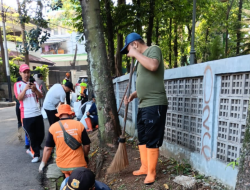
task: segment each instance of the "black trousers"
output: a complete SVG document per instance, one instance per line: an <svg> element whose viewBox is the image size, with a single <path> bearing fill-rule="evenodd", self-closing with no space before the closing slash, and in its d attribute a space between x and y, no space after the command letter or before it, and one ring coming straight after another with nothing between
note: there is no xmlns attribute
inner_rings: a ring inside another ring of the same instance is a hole
<svg viewBox="0 0 250 190"><path fill-rule="evenodd" d="M30 143L31 146L34 152L34 157L40 157L40 147L43 141L45 133L44 130L44 124L42 115L38 116L29 118L24 118L23 121L23 126L25 131L28 136Z"/></svg>
<svg viewBox="0 0 250 190"><path fill-rule="evenodd" d="M70 92L66 92L66 102L69 106L70 104Z"/></svg>
<svg viewBox="0 0 250 190"><path fill-rule="evenodd" d="M156 106L152 106L143 108L139 108L137 117L137 121L138 135L139 145L146 145L147 148L158 148L162 146L164 136L166 117L167 109L167 105L160 105Z"/></svg>
<svg viewBox="0 0 250 190"><path fill-rule="evenodd" d="M59 119L59 118L54 115L58 113L57 110L48 110L44 109L47 115L47 116L50 126L60 120Z"/></svg>
<svg viewBox="0 0 250 190"><path fill-rule="evenodd" d="M20 103L16 103L16 114L18 123L18 127L19 129L22 125L21 118L21 114L20 110L19 106L20 108Z"/></svg>

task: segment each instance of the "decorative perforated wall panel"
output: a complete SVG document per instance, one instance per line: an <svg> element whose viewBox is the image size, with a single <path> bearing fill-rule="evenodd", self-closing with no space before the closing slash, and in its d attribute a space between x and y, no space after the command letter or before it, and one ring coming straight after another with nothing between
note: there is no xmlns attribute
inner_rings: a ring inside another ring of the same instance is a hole
<svg viewBox="0 0 250 190"><path fill-rule="evenodd" d="M165 140L188 148L194 151L200 151L201 143L202 114L203 104L203 79L201 76L200 78L184 79L173 80L165 81L165 85L168 99L168 111L166 121Z"/></svg>
<svg viewBox="0 0 250 190"><path fill-rule="evenodd" d="M216 153L217 158L225 162L230 162L236 160L240 155L240 151L242 144L245 132L246 119L247 115L248 102L250 97L250 73L239 73L241 74L221 75L221 85L219 107L218 125L217 148L217 155Z"/></svg>
<svg viewBox="0 0 250 190"><path fill-rule="evenodd" d="M128 82L128 80L126 81L120 82L118 83L119 87L119 104L120 104L124 95ZM132 104L130 103L129 105L127 119L131 121L132 121ZM124 117L125 107L125 106L123 103L121 109L119 113L120 113L120 116Z"/></svg>

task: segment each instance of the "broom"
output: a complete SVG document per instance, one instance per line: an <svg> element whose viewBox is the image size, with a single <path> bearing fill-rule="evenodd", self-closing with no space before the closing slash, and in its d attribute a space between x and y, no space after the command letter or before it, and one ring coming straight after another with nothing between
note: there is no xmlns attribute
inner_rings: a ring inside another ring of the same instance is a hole
<svg viewBox="0 0 250 190"><path fill-rule="evenodd" d="M124 169L129 165L127 153L125 142L126 141L125 132L126 123L127 117L128 108L129 104L127 104L125 108L124 121L124 127L122 131L122 134L119 139L119 145L117 151L113 160L111 163L111 164L107 170L107 174L114 173L118 172ZM129 84L128 85L127 98L129 98L131 85L132 79L134 60L134 58L132 58L132 60L130 68Z"/></svg>
<svg viewBox="0 0 250 190"><path fill-rule="evenodd" d="M123 102L128 89L129 83L128 83L124 94L121 102L119 108L117 112L118 112L118 116L119 114L119 112L122 106L122 104ZM135 71L136 65L135 65L133 69L133 73Z"/></svg>

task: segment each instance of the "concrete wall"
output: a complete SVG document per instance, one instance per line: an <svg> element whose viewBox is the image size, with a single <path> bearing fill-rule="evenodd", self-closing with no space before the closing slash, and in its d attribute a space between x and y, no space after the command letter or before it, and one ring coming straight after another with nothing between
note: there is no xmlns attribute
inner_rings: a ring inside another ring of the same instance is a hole
<svg viewBox="0 0 250 190"><path fill-rule="evenodd" d="M2 98L9 99L8 88L8 83L6 82L0 82L0 89L1 93L0 94L1 94L0 98ZM14 97L14 83L11 84L12 92L12 97ZM14 102L14 99L13 100Z"/></svg>
<svg viewBox="0 0 250 190"><path fill-rule="evenodd" d="M161 153L166 156L189 159L192 166L200 172L218 179L231 189L235 189L238 168L233 170L231 166L226 169L227 163L237 159L240 155L240 151L244 137L246 122L247 108L250 96L250 55L219 60L173 69L166 70L164 76L166 90L169 103L165 131L164 142L161 148ZM118 108L122 97L124 87L128 82L128 74L119 78L113 80L117 104ZM136 131L136 119L138 100L132 102L132 114L130 122L127 123L127 131L130 135L134 135ZM133 82L132 92L135 89L135 83ZM122 125L122 113L119 117Z"/></svg>

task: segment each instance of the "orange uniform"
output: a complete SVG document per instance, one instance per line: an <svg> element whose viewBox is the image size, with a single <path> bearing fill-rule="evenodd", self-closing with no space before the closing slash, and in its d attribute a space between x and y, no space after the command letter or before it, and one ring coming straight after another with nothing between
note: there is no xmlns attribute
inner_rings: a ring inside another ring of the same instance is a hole
<svg viewBox="0 0 250 190"><path fill-rule="evenodd" d="M71 168L82 167L87 167L87 164L84 157L84 154L82 146L75 150L73 150L65 143L64 139L63 132L58 122L56 123L55 123L49 128L49 132L53 137L54 142L56 146L56 156L57 154L56 162L57 166L62 170L66 171ZM65 120L61 120L61 122L65 129L67 133L68 133L72 136L79 142L84 145L86 145L90 144L90 141L88 137L83 124L78 121L76 121L71 119L67 119Z"/></svg>

